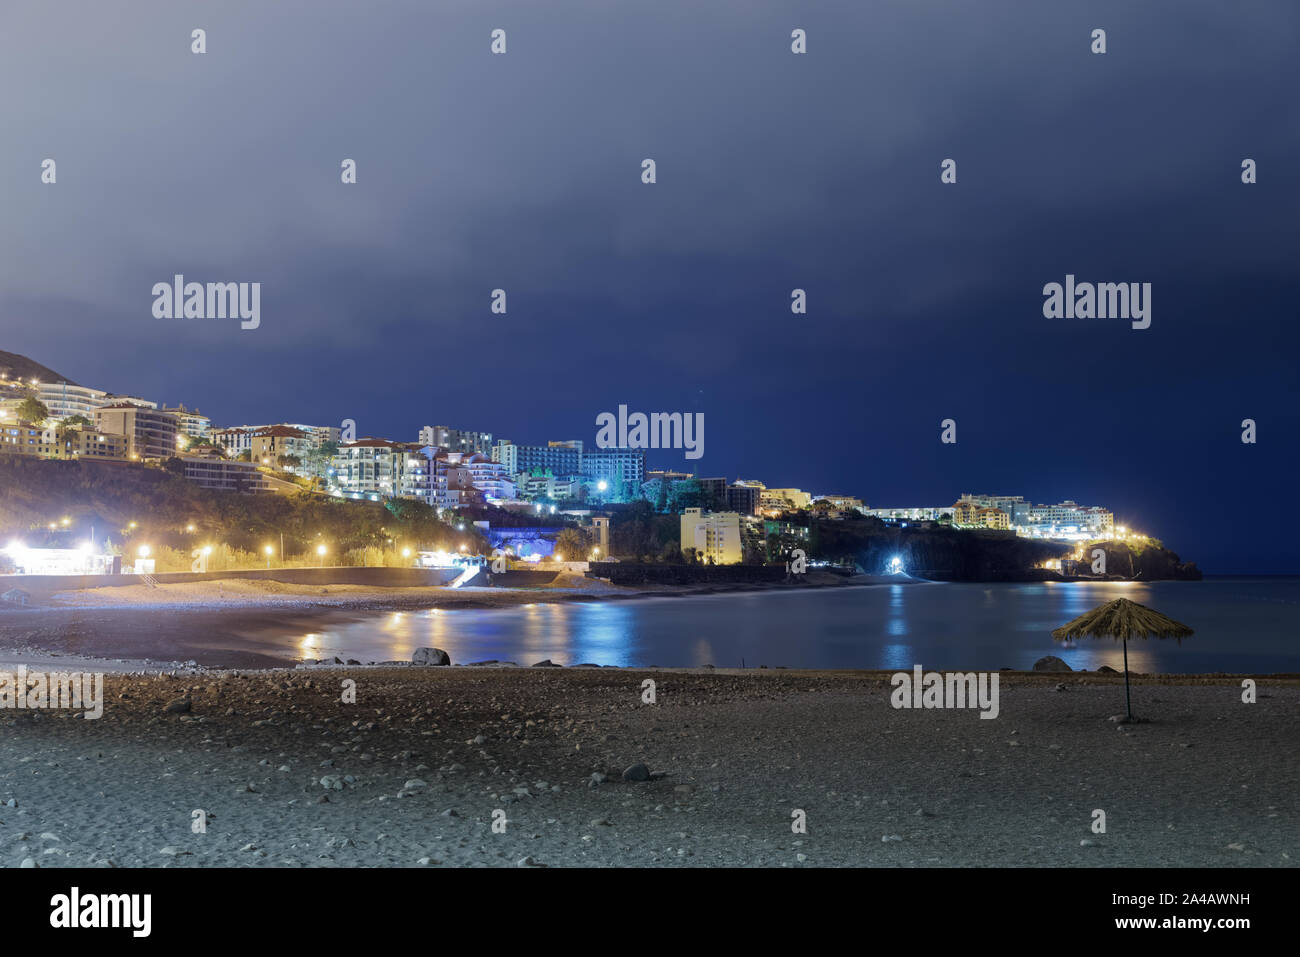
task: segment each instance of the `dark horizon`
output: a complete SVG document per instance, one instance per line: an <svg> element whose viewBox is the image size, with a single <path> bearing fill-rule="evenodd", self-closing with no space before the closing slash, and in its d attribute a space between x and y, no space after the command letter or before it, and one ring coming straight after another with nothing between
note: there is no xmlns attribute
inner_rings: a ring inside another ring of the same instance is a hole
<svg viewBox="0 0 1300 957"><path fill-rule="evenodd" d="M357 433L412 439L424 424L483 430L525 445L575 437L594 445L597 414L618 409L705 413L705 457L648 452L648 464L857 497L873 507L947 505L966 491L1104 506L1211 574L1300 574L1300 559L1269 514L1284 509L1297 465L1297 392L1300 133L1289 120L1300 73L1291 48L1300 11L1278 4L1250 15L1191 18L1182 5L1099 3L1082 12L995 2L967 8L841 10L836 4L661 4L646 11L582 2L433 11L401 1L381 20L338 1L313 5L311 18L245 1L199 11L144 1L122 11L87 3L15 11L0 43L0 118L7 135L0 171L10 185L0 261L1 344L85 385L199 409L217 424L357 421ZM179 272L195 281L261 282L261 324L153 318L151 287ZM1152 323L1043 317L1044 284L1078 281L1152 283ZM807 289L808 315L790 314L791 289ZM790 53L792 28L808 30L808 54ZM490 54L490 31L507 29L508 53ZM957 419L957 444L940 444L940 421ZM192 28L207 29L207 54L190 53ZM489 294L507 289L508 314L492 315ZM940 162L958 160L957 184L940 183ZM339 183L344 158L358 161L357 184ZM1089 34L1105 28L1109 52L1091 54ZM1258 183L1241 183L1242 159L1258 162ZM639 181L644 157L657 160L657 183ZM44 158L58 161L56 185L40 182ZM1257 445L1239 440L1245 418L1258 423Z"/></svg>

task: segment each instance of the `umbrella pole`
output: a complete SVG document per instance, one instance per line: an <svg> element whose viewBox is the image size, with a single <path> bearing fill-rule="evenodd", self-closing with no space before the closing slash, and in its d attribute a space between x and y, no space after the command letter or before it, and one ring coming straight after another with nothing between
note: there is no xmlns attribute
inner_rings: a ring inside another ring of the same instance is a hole
<svg viewBox="0 0 1300 957"><path fill-rule="evenodd" d="M1127 715L1130 721L1132 720L1131 699L1129 685L1129 675L1127 657L1127 642L1124 638L1123 643L1125 676L1126 698Z"/></svg>

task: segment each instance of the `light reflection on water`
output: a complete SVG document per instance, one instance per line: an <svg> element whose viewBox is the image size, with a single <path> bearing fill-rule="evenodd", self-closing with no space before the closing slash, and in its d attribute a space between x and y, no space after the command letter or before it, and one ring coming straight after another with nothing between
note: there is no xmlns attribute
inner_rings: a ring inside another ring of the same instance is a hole
<svg viewBox="0 0 1300 957"><path fill-rule="evenodd" d="M299 657L354 658L363 661L408 660L418 647L440 647L457 663L494 659L529 665L546 657L559 664L695 666L770 667L910 669L916 663L935 669L1027 669L1042 655L1057 654L1074 668L1122 667L1122 645L1109 640L1085 640L1070 648L1050 639L1051 630L1113 597L1128 597L1192 626L1197 633L1182 643L1152 640L1129 643L1129 666L1137 672L1300 672L1300 656L1294 636L1300 633L1300 579L1211 579L1204 582L992 585L977 584L895 585L837 590L750 593L598 603L535 603L508 609L377 612L361 620L339 620L324 613L313 631L271 635L289 641Z"/></svg>

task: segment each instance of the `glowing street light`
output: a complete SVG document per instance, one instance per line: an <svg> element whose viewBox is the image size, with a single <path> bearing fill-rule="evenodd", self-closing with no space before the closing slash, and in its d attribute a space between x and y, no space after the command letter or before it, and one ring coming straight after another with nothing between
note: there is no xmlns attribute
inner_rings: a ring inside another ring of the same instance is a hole
<svg viewBox="0 0 1300 957"><path fill-rule="evenodd" d="M270 566L271 557L274 553L274 547L270 545L266 545L264 548L264 552L267 557L266 562L268 562L266 566L269 570Z"/></svg>
<svg viewBox="0 0 1300 957"><path fill-rule="evenodd" d="M143 558L148 558L151 553L151 548L147 545L142 545L138 548L137 553L138 557Z"/></svg>
<svg viewBox="0 0 1300 957"><path fill-rule="evenodd" d="M320 558L320 566L323 567L323 560L328 551L326 545L322 544L317 546L316 552Z"/></svg>
<svg viewBox="0 0 1300 957"><path fill-rule="evenodd" d="M607 488L607 482L604 480L600 480L597 484L598 490L604 492Z"/></svg>

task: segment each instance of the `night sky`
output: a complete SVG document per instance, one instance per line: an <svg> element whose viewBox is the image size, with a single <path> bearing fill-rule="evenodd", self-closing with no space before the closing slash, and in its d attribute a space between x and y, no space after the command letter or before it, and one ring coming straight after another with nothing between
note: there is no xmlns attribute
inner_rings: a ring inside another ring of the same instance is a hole
<svg viewBox="0 0 1300 957"><path fill-rule="evenodd" d="M1294 537L1300 282L1300 6L1289 2L708 2L696 0L546 2L45 2L6 0L0 30L0 348L24 354L83 384L198 408L219 424L358 421L358 432L412 441L423 424L482 429L525 445L575 437L594 445L596 415L614 410L704 412L705 456L651 452L650 464L861 497L872 506L944 505L968 491L1104 505L1212 573L1300 573ZM180 272L189 280L262 282L261 328L242 332L234 320L155 320L150 287ZM1152 327L1138 332L1122 320L1044 319L1042 287L1070 273L1080 281L1152 283ZM808 315L791 315L790 291L808 290ZM940 444L940 420L957 419L958 444ZM358 161L358 184L339 183L342 159ZM509 314L492 315L488 296L506 288ZM958 183L940 183L940 161L957 159ZM790 53L794 27L808 31L808 54ZM489 33L505 28L508 53L492 56ZM193 28L207 29L207 54L189 52ZM1258 421L1258 444L1240 442L1242 419ZM39 182L44 158L57 160L57 185ZM1090 53L1092 29L1107 30L1107 54ZM1258 184L1240 182L1245 157L1258 161ZM657 184L640 182L645 157L657 160Z"/></svg>

